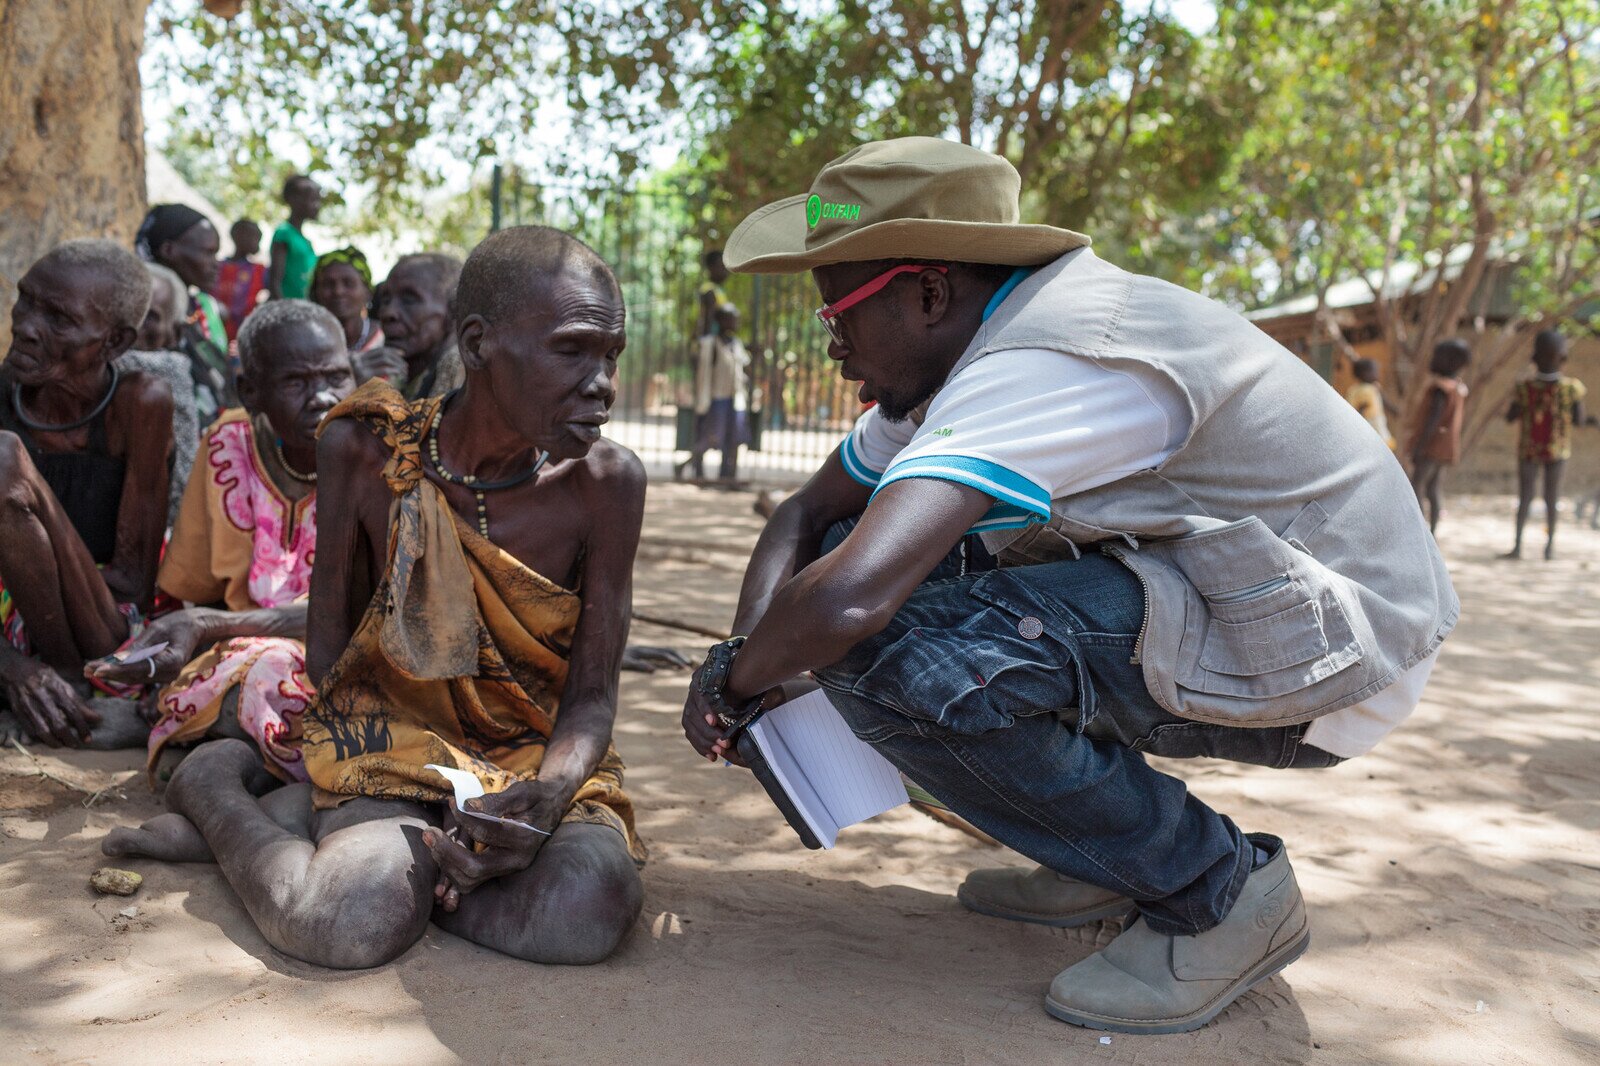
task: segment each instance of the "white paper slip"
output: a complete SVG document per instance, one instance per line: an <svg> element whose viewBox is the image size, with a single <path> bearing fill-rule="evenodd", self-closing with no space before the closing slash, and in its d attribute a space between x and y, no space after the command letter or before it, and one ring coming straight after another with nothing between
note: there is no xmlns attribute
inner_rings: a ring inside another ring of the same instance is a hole
<svg viewBox="0 0 1600 1066"><path fill-rule="evenodd" d="M124 665L142 662L152 658L165 650L169 647L169 642L157 642L146 647L135 650L114 653L111 658Z"/></svg>
<svg viewBox="0 0 1600 1066"><path fill-rule="evenodd" d="M486 793L480 779L469 771L432 764L425 764L425 768L435 771L445 778L453 787L455 804L462 815L483 821L512 826L545 836L552 834L521 821L499 817L468 809L464 806L467 800L483 797Z"/></svg>
<svg viewBox="0 0 1600 1066"><path fill-rule="evenodd" d="M822 690L805 694L763 715L748 727L772 773L823 847L832 848L840 831L909 801L898 770L873 748L855 736Z"/></svg>

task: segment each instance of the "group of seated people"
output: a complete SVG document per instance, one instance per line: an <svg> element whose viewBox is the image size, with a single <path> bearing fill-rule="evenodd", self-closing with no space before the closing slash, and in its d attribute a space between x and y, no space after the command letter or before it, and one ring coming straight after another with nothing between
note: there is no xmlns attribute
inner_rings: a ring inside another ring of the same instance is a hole
<svg viewBox="0 0 1600 1066"><path fill-rule="evenodd" d="M107 837L106 853L218 863L269 942L300 959L336 967L374 966L405 951L429 922L528 960L582 963L607 957L639 914L643 855L612 737L620 669L683 663L661 649L627 648L633 559L642 523L645 474L636 456L599 435L613 400L626 320L620 288L606 263L574 237L538 226L504 230L484 240L465 263L441 254L408 255L391 270L376 309L383 340L374 345L367 262L350 248L320 258L310 300L272 299L250 312L231 343L202 296L216 273L217 232L202 216L166 205L150 212L135 254L108 240L68 241L44 256L20 279L0 392L0 709L5 731L57 746L145 747L153 783L170 746L189 750L166 782L167 814ZM472 772L489 790L482 809L511 823L458 815L437 765Z"/></svg>

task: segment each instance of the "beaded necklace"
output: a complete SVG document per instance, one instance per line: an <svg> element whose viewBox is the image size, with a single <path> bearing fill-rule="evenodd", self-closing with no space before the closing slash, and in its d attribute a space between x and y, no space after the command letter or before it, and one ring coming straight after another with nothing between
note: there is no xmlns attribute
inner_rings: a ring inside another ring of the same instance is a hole
<svg viewBox="0 0 1600 1066"><path fill-rule="evenodd" d="M298 471L289 464L284 453L281 439L274 439L273 445L276 459L285 473L292 479L302 483L315 484L317 480L317 473L313 472L308 474Z"/></svg>
<svg viewBox="0 0 1600 1066"><path fill-rule="evenodd" d="M478 531L483 537L488 538L488 519L485 493L522 484L533 478L548 459L549 453L542 450L529 469L519 474L496 481L487 481L472 475L458 475L447 470L441 460L438 443L438 432L445 407L456 394L456 390L447 395L439 405L433 418L428 433L428 451L431 464L437 474L447 482L464 486L473 492L476 500L476 515Z"/></svg>

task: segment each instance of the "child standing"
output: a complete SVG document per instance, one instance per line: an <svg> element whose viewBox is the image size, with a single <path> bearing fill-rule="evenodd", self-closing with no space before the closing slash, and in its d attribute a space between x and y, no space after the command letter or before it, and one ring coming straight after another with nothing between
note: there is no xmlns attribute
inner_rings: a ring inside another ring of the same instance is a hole
<svg viewBox="0 0 1600 1066"><path fill-rule="evenodd" d="M1435 345L1430 364L1430 380L1419 423L1407 448L1413 464L1412 483L1420 506L1426 505L1431 529L1436 532L1441 508L1441 484L1444 468L1459 462L1461 449L1461 431L1468 388L1459 376L1470 360L1470 349L1464 341L1452 338Z"/></svg>
<svg viewBox="0 0 1600 1066"><path fill-rule="evenodd" d="M1352 361L1352 371L1357 381L1345 392L1345 398L1369 423L1392 451L1396 448L1396 440L1389 430L1383 397L1379 383L1379 367L1375 360L1364 358Z"/></svg>
<svg viewBox="0 0 1600 1066"><path fill-rule="evenodd" d="M1520 421L1518 453L1519 494L1514 547L1505 558L1520 559L1524 527L1530 511L1536 483L1542 470L1546 515L1547 541L1544 554L1546 560L1553 558L1553 547L1558 515L1560 484L1566 461L1572 456L1572 427L1586 423L1582 402L1587 391L1582 383L1561 373L1567 358L1566 340L1557 330L1545 330L1536 335L1533 356L1536 374L1515 384L1511 406L1506 415L1507 421Z"/></svg>

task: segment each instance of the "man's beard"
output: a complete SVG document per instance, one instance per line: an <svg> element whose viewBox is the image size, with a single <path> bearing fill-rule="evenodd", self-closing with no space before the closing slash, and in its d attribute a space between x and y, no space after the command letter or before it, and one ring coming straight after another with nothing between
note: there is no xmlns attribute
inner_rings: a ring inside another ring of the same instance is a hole
<svg viewBox="0 0 1600 1066"><path fill-rule="evenodd" d="M926 403L939 390L939 384L918 383L908 388L882 391L877 396L878 408L885 419L891 423L899 423L904 421L915 411Z"/></svg>

